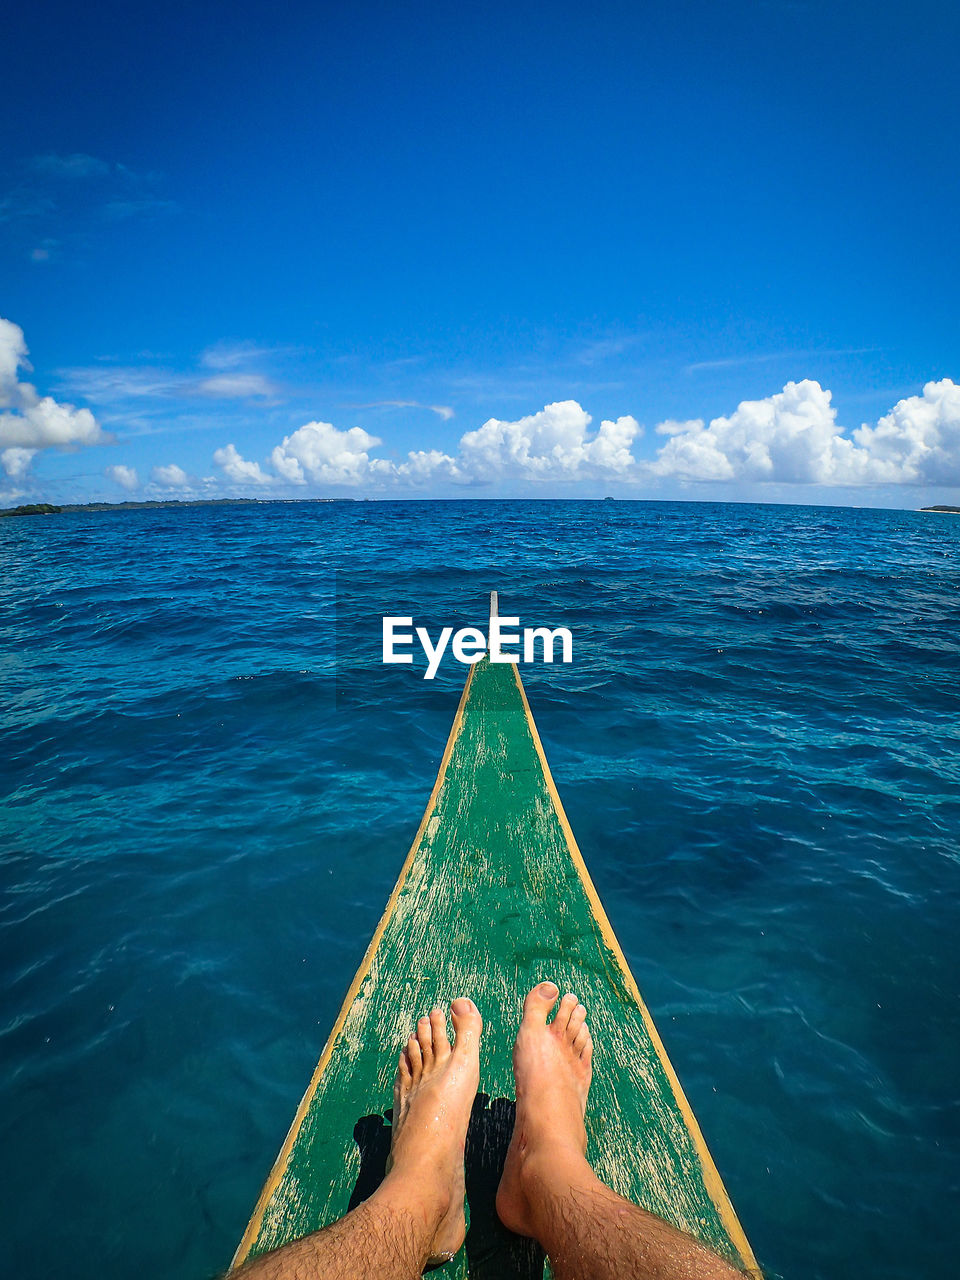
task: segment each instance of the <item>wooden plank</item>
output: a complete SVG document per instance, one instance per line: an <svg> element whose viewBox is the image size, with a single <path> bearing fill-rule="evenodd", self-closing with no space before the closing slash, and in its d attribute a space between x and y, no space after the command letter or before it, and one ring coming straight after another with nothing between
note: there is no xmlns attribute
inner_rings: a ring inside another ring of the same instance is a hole
<svg viewBox="0 0 960 1280"><path fill-rule="evenodd" d="M614 1189L694 1235L738 1266L756 1267L754 1258L584 864L552 779L516 666L484 661L471 668L435 784L416 838L233 1261L237 1264L337 1219L374 1188L390 1144L387 1119L397 1054L419 1015L464 993L472 996L485 1016L480 1087L467 1146L468 1235L466 1249L443 1269L444 1275L481 1277L540 1276L543 1257L501 1229L492 1209L497 1172L512 1124L511 1050L523 996L535 982L548 978L577 993L587 1007L595 1046L595 1069L587 1120L590 1159L599 1176Z"/></svg>

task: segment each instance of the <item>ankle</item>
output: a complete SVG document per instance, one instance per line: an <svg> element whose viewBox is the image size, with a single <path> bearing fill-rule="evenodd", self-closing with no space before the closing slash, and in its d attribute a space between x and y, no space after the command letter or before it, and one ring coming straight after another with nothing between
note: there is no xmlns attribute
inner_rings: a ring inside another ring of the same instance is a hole
<svg viewBox="0 0 960 1280"><path fill-rule="evenodd" d="M518 1164L519 1181L524 1195L531 1205L546 1204L570 1194L571 1189L591 1187L599 1181L583 1154L576 1146L557 1143L547 1148L532 1148L521 1154Z"/></svg>
<svg viewBox="0 0 960 1280"><path fill-rule="evenodd" d="M451 1207L450 1187L436 1176L433 1167L426 1165L416 1170L405 1168L392 1168L372 1197L387 1210L413 1220L423 1227L429 1239Z"/></svg>

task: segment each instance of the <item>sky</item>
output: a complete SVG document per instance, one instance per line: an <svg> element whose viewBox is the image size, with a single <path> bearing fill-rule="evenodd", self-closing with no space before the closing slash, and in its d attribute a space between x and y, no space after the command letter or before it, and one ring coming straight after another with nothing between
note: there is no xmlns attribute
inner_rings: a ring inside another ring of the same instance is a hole
<svg viewBox="0 0 960 1280"><path fill-rule="evenodd" d="M960 8L947 1L691 0L582 4L193 3L66 5L39 2L7 8L0 156L0 504L198 497L619 497L828 503L901 507L960 500L960 78L956 74Z"/></svg>

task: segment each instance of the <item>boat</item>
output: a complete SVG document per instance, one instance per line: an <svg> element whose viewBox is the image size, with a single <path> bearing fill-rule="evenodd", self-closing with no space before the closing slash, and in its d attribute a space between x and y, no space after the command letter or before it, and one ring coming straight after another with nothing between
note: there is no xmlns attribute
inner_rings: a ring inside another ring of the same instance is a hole
<svg viewBox="0 0 960 1280"><path fill-rule="evenodd" d="M232 1267L333 1222L369 1195L382 1177L390 1143L389 1109L398 1052L421 1014L462 994L470 995L484 1014L480 1092L474 1104L466 1147L468 1231L465 1247L441 1269L445 1276L495 1280L543 1276L544 1258L537 1245L504 1230L492 1204L514 1118L511 1052L525 992L545 978L577 993L586 1007L596 1049L587 1118L588 1158L601 1179L624 1196L684 1230L741 1269L757 1268L755 1260L671 1063L591 880L557 792L516 664L492 661L488 652L469 671L423 819L234 1257Z"/></svg>

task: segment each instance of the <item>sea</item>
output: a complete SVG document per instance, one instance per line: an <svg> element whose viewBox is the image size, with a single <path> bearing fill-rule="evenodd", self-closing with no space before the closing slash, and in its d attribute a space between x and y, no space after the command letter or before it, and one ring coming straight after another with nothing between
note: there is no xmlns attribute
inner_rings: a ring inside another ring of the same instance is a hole
<svg viewBox="0 0 960 1280"><path fill-rule="evenodd" d="M467 669L447 655L429 682L424 663L383 664L381 618L407 615L429 629L486 624L488 591L524 626L568 627L574 661L523 665L522 676L572 828L752 1245L768 1276L802 1280L900 1280L955 1275L960 1156L960 838L960 517L902 510L613 501L314 502L81 512L0 521L0 893L0 1146L6 1186L1 1202L3 1272L19 1278L206 1280L225 1271L403 861L434 779Z"/></svg>

